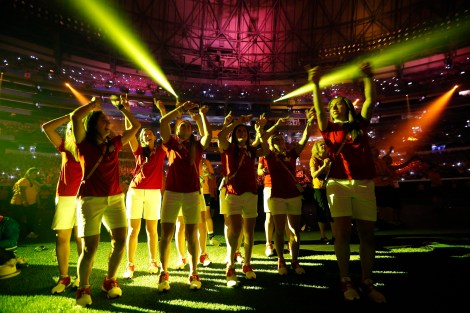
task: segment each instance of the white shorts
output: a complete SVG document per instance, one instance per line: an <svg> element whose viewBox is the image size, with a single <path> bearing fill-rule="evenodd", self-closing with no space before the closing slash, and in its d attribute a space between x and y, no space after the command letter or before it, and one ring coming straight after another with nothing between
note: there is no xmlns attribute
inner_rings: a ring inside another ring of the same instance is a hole
<svg viewBox="0 0 470 313"><path fill-rule="evenodd" d="M226 195L226 213L224 214L231 215L236 215L241 214L243 218L256 218L258 214L257 209L258 195L250 192L246 192L241 195L234 195L230 194Z"/></svg>
<svg viewBox="0 0 470 313"><path fill-rule="evenodd" d="M375 194L375 186L373 180L343 180L329 179L327 183L326 189L328 201L332 217L340 217L349 216L360 220L373 221L377 221L377 210Z"/></svg>
<svg viewBox="0 0 470 313"><path fill-rule="evenodd" d="M163 198L161 213L161 223L175 223L180 210L181 210L183 218L185 224L197 224L200 222L200 218L201 196L199 192L183 193L178 192L174 192L166 190L164 193Z"/></svg>
<svg viewBox="0 0 470 313"><path fill-rule="evenodd" d="M78 200L77 216L78 218L78 232L80 237L97 235L100 234L101 226L101 222L109 230L128 226L126 216L126 210L124 200L124 195L122 192L121 194L104 197L83 197Z"/></svg>
<svg viewBox="0 0 470 313"><path fill-rule="evenodd" d="M204 195L201 189L200 197L200 201L199 205L200 207L200 211L205 212L207 209Z"/></svg>
<svg viewBox="0 0 470 313"><path fill-rule="evenodd" d="M56 230L71 229L77 225L77 214L76 216L78 202L76 196L55 196L55 212L52 223L51 229Z"/></svg>
<svg viewBox="0 0 470 313"><path fill-rule="evenodd" d="M199 205L200 207L200 212L204 212L207 211L207 206L206 208L204 194L201 193L201 197ZM182 217L183 216L182 209L180 209L178 213L178 217Z"/></svg>
<svg viewBox="0 0 470 313"><path fill-rule="evenodd" d="M296 196L298 197L289 198L283 199L285 198L269 198L268 200L271 214L274 215L284 214L289 215L301 215L302 207L302 196Z"/></svg>
<svg viewBox="0 0 470 313"><path fill-rule="evenodd" d="M142 218L148 220L159 220L162 200L161 191L160 189L145 189L129 188L126 197L127 219L140 219Z"/></svg>
<svg viewBox="0 0 470 313"><path fill-rule="evenodd" d="M224 215L228 213L227 211L226 202L226 198L227 194L226 193L226 188L221 186L219 196L219 200L220 214L222 214Z"/></svg>
<svg viewBox="0 0 470 313"><path fill-rule="evenodd" d="M263 192L263 202L264 212L268 213L272 212L270 210L269 201L268 201L271 196L272 187L264 187Z"/></svg>

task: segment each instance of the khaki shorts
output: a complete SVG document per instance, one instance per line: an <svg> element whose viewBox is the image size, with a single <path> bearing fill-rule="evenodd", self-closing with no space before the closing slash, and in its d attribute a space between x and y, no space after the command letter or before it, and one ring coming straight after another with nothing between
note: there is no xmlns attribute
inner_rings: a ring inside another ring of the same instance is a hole
<svg viewBox="0 0 470 313"><path fill-rule="evenodd" d="M52 223L51 229L56 230L72 229L74 227L78 225L77 220L77 210L78 202L76 196L55 196L55 211Z"/></svg>
<svg viewBox="0 0 470 313"><path fill-rule="evenodd" d="M226 208L225 206L226 213L224 214L231 215L236 215L241 214L243 218L256 218L258 214L257 209L258 195L250 192L246 192L241 195L234 195L230 194L226 195L225 199L226 203L225 202Z"/></svg>
<svg viewBox="0 0 470 313"><path fill-rule="evenodd" d="M263 192L263 202L264 212L268 213L272 212L270 210L269 202L269 199L271 196L272 187L264 187Z"/></svg>
<svg viewBox="0 0 470 313"><path fill-rule="evenodd" d="M296 196L298 197L289 198L283 199L285 198L269 198L268 201L270 209L271 214L274 215L284 214L289 215L301 215L302 207L302 196Z"/></svg>
<svg viewBox="0 0 470 313"><path fill-rule="evenodd" d="M101 226L101 222L109 230L118 228L127 227L126 210L124 200L124 195L122 192L121 194L104 197L83 197L78 200L77 219L78 217L78 232L80 237L97 235L100 234Z"/></svg>
<svg viewBox="0 0 470 313"><path fill-rule="evenodd" d="M126 214L128 219L140 219L142 218L148 220L159 220L160 218L161 205L162 201L161 190L159 189L145 189L129 188L126 198L126 204L127 212Z"/></svg>
<svg viewBox="0 0 470 313"><path fill-rule="evenodd" d="M202 198L200 193L196 191L197 192L186 193L174 192L166 190L164 193L161 212L161 223L176 223L177 218L180 210L185 224L198 224L200 221L201 204Z"/></svg>
<svg viewBox="0 0 470 313"><path fill-rule="evenodd" d="M326 187L328 202L332 217L342 217L349 216L360 220L373 221L377 221L377 210L375 194L375 186L373 180L345 180L329 179Z"/></svg>

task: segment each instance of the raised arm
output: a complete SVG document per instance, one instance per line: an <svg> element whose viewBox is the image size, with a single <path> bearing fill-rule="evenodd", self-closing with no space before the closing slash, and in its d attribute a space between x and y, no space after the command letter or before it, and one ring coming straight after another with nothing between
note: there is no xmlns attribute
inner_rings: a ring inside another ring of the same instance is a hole
<svg viewBox="0 0 470 313"><path fill-rule="evenodd" d="M302 152L306 145L313 131L314 126L313 128L314 122L313 124L314 117L313 112L310 111L307 116L306 126L303 132L302 137L298 143L295 147L295 150L298 156Z"/></svg>
<svg viewBox="0 0 470 313"><path fill-rule="evenodd" d="M171 127L170 125L171 121L181 115L183 111L188 110L196 106L197 105L189 101L187 101L182 104L177 103L177 105L175 109L165 114L160 120L160 133L162 140L163 143L167 143L169 140L171 136Z"/></svg>
<svg viewBox="0 0 470 313"><path fill-rule="evenodd" d="M364 75L363 81L364 83L364 88L365 100L361 110L361 115L364 119L368 120L372 117L372 113L374 106L375 101L376 103L376 87L373 81L373 73L370 64L366 62L366 63L361 64L361 71Z"/></svg>
<svg viewBox="0 0 470 313"><path fill-rule="evenodd" d="M218 141L219 151L222 151L227 150L230 144L229 140L227 138L228 134L238 125L248 122L251 118L251 115L242 115L238 120L234 120L231 116L231 111L226 117L225 119L226 121L230 114L230 118L232 118L232 122L224 127L222 129L219 133L218 136Z"/></svg>
<svg viewBox="0 0 470 313"><path fill-rule="evenodd" d="M70 113L65 115L49 121L43 124L42 125L41 127L46 136L49 140L55 147L59 147L62 142L63 139L61 135L57 132L57 128L64 124L68 123L70 120Z"/></svg>
<svg viewBox="0 0 470 313"><path fill-rule="evenodd" d="M131 139L136 140L136 135L141 126L140 122L135 117L129 110L128 108L130 108L127 99L127 94L124 99L120 94L119 98L115 97L110 98L113 105L123 114L125 118L129 123L130 127L125 129L121 136L122 136L121 141L123 145L129 143Z"/></svg>
<svg viewBox="0 0 470 313"><path fill-rule="evenodd" d="M266 138L269 138L277 129L280 126L286 125L287 122L289 118L289 116L285 117L283 117L278 119L274 125L264 132ZM255 146L259 145L261 143L260 138L261 140L261 136L256 136L255 140L252 145ZM258 120L259 120L261 124L260 125L264 127L267 121L263 124L263 119L267 119L264 117L264 113L263 113Z"/></svg>
<svg viewBox="0 0 470 313"><path fill-rule="evenodd" d="M201 131L200 129L201 135L201 144L204 150L208 148L210 144L212 133L211 127L209 122L208 122L206 114L207 114L208 108L207 106L203 106L199 109L199 113L201 124Z"/></svg>
<svg viewBox="0 0 470 313"><path fill-rule="evenodd" d="M195 122L197 126L199 134L201 137L201 139L204 135L204 128L202 118L201 120L200 110L198 110L198 112L189 111L189 113L191 117ZM204 114L207 114L208 108L207 106L203 106Z"/></svg>
<svg viewBox="0 0 470 313"><path fill-rule="evenodd" d="M132 152L134 152L138 149L139 145L139 143L136 137L137 136L134 136L130 138L129 142ZM129 101L127 101L127 95L125 99L123 102L124 107L130 112L131 112ZM132 125L130 121L126 118L125 119L125 129L128 130L132 128Z"/></svg>
<svg viewBox="0 0 470 313"><path fill-rule="evenodd" d="M72 122L72 128L76 144L80 143L85 139L86 135L85 127L83 121L87 114L95 108L100 110L102 102L100 98L93 97L89 103L81 106L76 109L70 114Z"/></svg>
<svg viewBox="0 0 470 313"><path fill-rule="evenodd" d="M308 70L308 81L312 84L313 92L313 104L317 118L318 124L320 131L325 130L328 124L328 115L323 103L321 102L320 93L319 80L320 82L321 72L319 67L315 67Z"/></svg>
<svg viewBox="0 0 470 313"><path fill-rule="evenodd" d="M270 150L269 149L268 140L269 136L268 135L264 130L264 125L267 123L263 123L260 119L255 120L255 125L256 137L259 137L260 139L261 146L257 149L256 154L257 157L265 156L269 154Z"/></svg>

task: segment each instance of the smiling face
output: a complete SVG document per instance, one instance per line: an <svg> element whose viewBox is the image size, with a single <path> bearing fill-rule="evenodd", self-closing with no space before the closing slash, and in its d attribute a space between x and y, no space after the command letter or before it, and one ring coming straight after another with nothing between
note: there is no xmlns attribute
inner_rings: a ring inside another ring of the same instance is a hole
<svg viewBox="0 0 470 313"><path fill-rule="evenodd" d="M142 130L140 136L140 142L142 146L148 146L156 140L156 137L154 133L151 129L145 128L143 129Z"/></svg>
<svg viewBox="0 0 470 313"><path fill-rule="evenodd" d="M235 131L235 136L237 140L238 143L246 143L248 136L248 131L246 127L242 126L240 127L238 127Z"/></svg>

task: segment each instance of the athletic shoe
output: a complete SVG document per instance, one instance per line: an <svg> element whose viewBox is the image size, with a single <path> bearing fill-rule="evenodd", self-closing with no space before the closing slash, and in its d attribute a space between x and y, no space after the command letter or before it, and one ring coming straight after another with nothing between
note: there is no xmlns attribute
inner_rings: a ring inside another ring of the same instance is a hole
<svg viewBox="0 0 470 313"><path fill-rule="evenodd" d="M349 277L343 277L341 280L341 285L345 300L348 301L352 301L361 299L356 289L355 288L353 283Z"/></svg>
<svg viewBox="0 0 470 313"><path fill-rule="evenodd" d="M80 284L80 279L76 276L73 282L72 287L73 290L77 290L79 288Z"/></svg>
<svg viewBox="0 0 470 313"><path fill-rule="evenodd" d="M285 275L289 274L288 273L287 267L284 259L279 259L278 262L278 274L282 276Z"/></svg>
<svg viewBox="0 0 470 313"><path fill-rule="evenodd" d="M234 257L234 261L240 264L244 263L244 258L241 253L240 251L236 251Z"/></svg>
<svg viewBox="0 0 470 313"><path fill-rule="evenodd" d="M187 263L186 258L181 258L177 264L176 267L177 270L184 270L185 267Z"/></svg>
<svg viewBox="0 0 470 313"><path fill-rule="evenodd" d="M242 270L245 275L247 279L256 279L256 275L251 265L243 265L243 266Z"/></svg>
<svg viewBox="0 0 470 313"><path fill-rule="evenodd" d="M237 286L238 282L235 268L227 267L226 272L227 287L233 287Z"/></svg>
<svg viewBox="0 0 470 313"><path fill-rule="evenodd" d="M79 288L76 293L76 305L78 305L84 307L92 304L92 300L90 294L90 287L85 287L87 288Z"/></svg>
<svg viewBox="0 0 470 313"><path fill-rule="evenodd" d="M200 289L202 284L201 284L199 275L195 274L190 276L189 277L189 289L192 290L198 290Z"/></svg>
<svg viewBox="0 0 470 313"><path fill-rule="evenodd" d="M270 257L274 256L274 251L272 243L267 243L266 246L265 253L266 257Z"/></svg>
<svg viewBox="0 0 470 313"><path fill-rule="evenodd" d="M107 293L107 298L109 299L113 299L122 296L122 291L118 284L117 280L113 279L109 279L105 278L102 285L102 291Z"/></svg>
<svg viewBox="0 0 470 313"><path fill-rule="evenodd" d="M162 270L160 273L159 277L158 290L160 292L168 291L170 290L169 277L169 273Z"/></svg>
<svg viewBox="0 0 470 313"><path fill-rule="evenodd" d="M292 268L295 272L298 275L302 275L306 273L304 268L303 268L299 265L299 261L298 260L296 261L292 261L291 264Z"/></svg>
<svg viewBox="0 0 470 313"><path fill-rule="evenodd" d="M63 293L68 286L70 286L71 282L71 279L69 275L65 276L67 277L60 277L56 285L51 291L52 294L58 294Z"/></svg>
<svg viewBox="0 0 470 313"><path fill-rule="evenodd" d="M368 296L373 302L378 303L384 303L387 301L386 300L383 294L378 291L374 285L373 281L371 279L367 279L361 284L360 289L360 291L364 294Z"/></svg>
<svg viewBox="0 0 470 313"><path fill-rule="evenodd" d="M150 274L158 274L159 272L159 268L156 261L154 260L150 261L150 262L148 270Z"/></svg>
<svg viewBox="0 0 470 313"><path fill-rule="evenodd" d="M209 245L214 246L220 246L221 244L219 241L214 238L210 239L209 240Z"/></svg>
<svg viewBox="0 0 470 313"><path fill-rule="evenodd" d="M211 259L210 261L209 257L207 253L203 253L205 254L200 255L199 259L200 263L201 264L205 267L209 266L211 263Z"/></svg>
<svg viewBox="0 0 470 313"><path fill-rule="evenodd" d="M127 263L126 269L124 274L123 277L123 278L128 279L132 279L133 277L134 272L134 268L135 268L133 263Z"/></svg>

